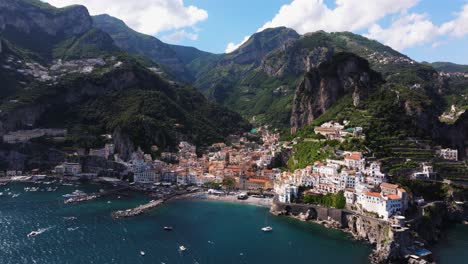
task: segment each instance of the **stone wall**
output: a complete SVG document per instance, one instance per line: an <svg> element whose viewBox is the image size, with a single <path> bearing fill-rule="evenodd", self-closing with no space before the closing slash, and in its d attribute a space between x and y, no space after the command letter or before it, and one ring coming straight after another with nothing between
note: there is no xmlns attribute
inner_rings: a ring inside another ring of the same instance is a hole
<svg viewBox="0 0 468 264"><path fill-rule="evenodd" d="M304 221L310 220L323 221L332 221L339 225L336 227L344 228L347 224L347 220L346 215L349 214L346 210L331 208L317 205L309 204L294 204L282 203L275 199L274 200L271 207L270 212L276 215L287 215L295 217L300 219Z"/></svg>

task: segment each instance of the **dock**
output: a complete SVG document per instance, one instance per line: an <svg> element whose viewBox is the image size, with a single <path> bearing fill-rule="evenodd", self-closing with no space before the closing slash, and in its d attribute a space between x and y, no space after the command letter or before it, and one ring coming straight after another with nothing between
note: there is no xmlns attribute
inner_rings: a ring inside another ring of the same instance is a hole
<svg viewBox="0 0 468 264"><path fill-rule="evenodd" d="M116 211L111 214L113 218L121 218L130 217L134 216L139 215L162 204L164 200L155 200L157 201L152 201L146 204L138 206L138 207L131 209Z"/></svg>

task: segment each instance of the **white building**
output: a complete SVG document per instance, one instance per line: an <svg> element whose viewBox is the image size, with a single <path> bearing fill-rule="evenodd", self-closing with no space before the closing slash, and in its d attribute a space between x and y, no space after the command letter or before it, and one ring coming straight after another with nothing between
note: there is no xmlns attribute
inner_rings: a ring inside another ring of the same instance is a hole
<svg viewBox="0 0 468 264"><path fill-rule="evenodd" d="M284 184L286 185L281 186L276 190L275 190L278 195L278 198L280 202L285 203L291 203L291 202L293 198L297 198L298 194L298 187L293 185L288 184Z"/></svg>
<svg viewBox="0 0 468 264"><path fill-rule="evenodd" d="M392 194L385 196L381 193L375 192L363 192L358 196L357 203L359 203L364 211L376 213L380 217L386 220L391 216L402 212L402 201L401 197L396 194Z"/></svg>
<svg viewBox="0 0 468 264"><path fill-rule="evenodd" d="M157 179L156 177L157 173L156 170L152 169L148 169L150 170L145 170L141 172L138 172L134 173L134 182L137 183L146 184L155 183Z"/></svg>
<svg viewBox="0 0 468 264"><path fill-rule="evenodd" d="M77 163L74 163L66 162L62 164L55 167L55 172L58 174L68 176L77 176L82 172L82 168L81 164Z"/></svg>
<svg viewBox="0 0 468 264"><path fill-rule="evenodd" d="M419 179L424 180L429 179L436 176L436 173L434 173L433 168L431 165L424 163L422 165L422 171L413 173L412 178L415 179Z"/></svg>
<svg viewBox="0 0 468 264"><path fill-rule="evenodd" d="M443 159L455 161L458 161L458 150L456 149L452 149L449 148L445 149L441 149L440 154L440 155Z"/></svg>
<svg viewBox="0 0 468 264"><path fill-rule="evenodd" d="M345 156L345 166L350 169L354 169L355 170L360 171L365 169L365 160L361 152L352 152L350 153L346 153Z"/></svg>

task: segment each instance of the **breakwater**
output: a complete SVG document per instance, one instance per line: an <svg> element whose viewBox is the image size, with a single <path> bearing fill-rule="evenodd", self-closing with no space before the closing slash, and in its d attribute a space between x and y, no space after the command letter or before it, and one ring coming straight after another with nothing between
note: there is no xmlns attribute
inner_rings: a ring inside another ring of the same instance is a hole
<svg viewBox="0 0 468 264"><path fill-rule="evenodd" d="M151 201L148 203L137 207L132 209L122 210L116 211L111 213L112 217L115 218L121 218L130 217L134 216L139 215L162 204L164 200L157 200L155 201Z"/></svg>

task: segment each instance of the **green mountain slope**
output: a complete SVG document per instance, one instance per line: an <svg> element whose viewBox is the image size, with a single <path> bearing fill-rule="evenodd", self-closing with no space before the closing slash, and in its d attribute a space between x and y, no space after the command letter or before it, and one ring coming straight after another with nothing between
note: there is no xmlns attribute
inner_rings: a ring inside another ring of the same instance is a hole
<svg viewBox="0 0 468 264"><path fill-rule="evenodd" d="M157 145L160 150L172 147L180 140L188 140L200 146L223 140L227 135L248 129L249 125L239 115L209 101L200 93L191 87L177 84L167 78L158 65L149 59L128 54L121 51L108 34L101 30L93 27L92 20L84 7L79 6L57 9L40 1L26 0L9 1L0 0L0 20L2 24L0 58L0 75L3 81L0 96L0 135L11 131L41 127L67 128L69 132L65 142L58 144L48 142L49 146L53 146L66 149L80 147L102 147L102 134L112 134L118 150L125 158L139 146L149 152L152 145ZM6 16L17 20L5 20ZM67 20L62 24L55 21Z"/></svg>
<svg viewBox="0 0 468 264"><path fill-rule="evenodd" d="M454 64L456 63L446 62L432 62L434 63L423 62L423 64L426 64L431 66L437 70L449 73L468 73L468 65Z"/></svg>

